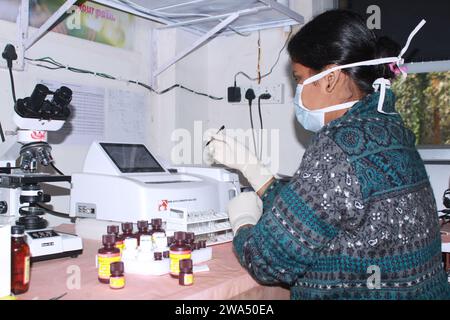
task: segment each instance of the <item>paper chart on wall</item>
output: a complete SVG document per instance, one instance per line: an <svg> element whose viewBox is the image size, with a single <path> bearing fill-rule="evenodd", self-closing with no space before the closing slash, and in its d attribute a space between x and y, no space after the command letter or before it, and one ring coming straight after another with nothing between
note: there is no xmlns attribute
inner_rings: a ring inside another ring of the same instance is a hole
<svg viewBox="0 0 450 320"><path fill-rule="evenodd" d="M47 86L53 91L64 85L71 89L73 93L72 101L70 105L71 111L71 115L62 128L58 131L49 133L49 143L56 144L62 143L77 144L89 144L94 141L104 139L105 135L105 89L103 88L69 83L64 83L44 80L40 82Z"/></svg>
<svg viewBox="0 0 450 320"><path fill-rule="evenodd" d="M114 89L106 89L99 87L45 80L42 80L41 83L47 86L53 91L64 85L71 89L73 93L72 101L70 105L71 111L71 115L64 125L63 128L55 132L49 132L49 143L54 144L89 144L96 140L106 140L110 141L144 143L146 142L146 102L145 95L129 91ZM51 99L50 95L47 99Z"/></svg>
<svg viewBox="0 0 450 320"><path fill-rule="evenodd" d="M135 143L146 143L146 102L145 95L129 91L110 89L108 92L108 99L106 121L106 137L111 141Z"/></svg>

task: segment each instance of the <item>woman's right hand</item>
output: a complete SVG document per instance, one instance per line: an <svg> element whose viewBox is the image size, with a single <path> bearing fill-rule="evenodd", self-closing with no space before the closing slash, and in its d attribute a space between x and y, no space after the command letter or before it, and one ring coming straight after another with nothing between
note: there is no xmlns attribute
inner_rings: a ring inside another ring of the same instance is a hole
<svg viewBox="0 0 450 320"><path fill-rule="evenodd" d="M253 153L235 139L222 133L219 133L212 136L212 140L207 147L207 151L212 159L216 162L237 170L241 171L250 183L255 191L257 191L269 182L273 177L272 173L264 166L259 161Z"/></svg>

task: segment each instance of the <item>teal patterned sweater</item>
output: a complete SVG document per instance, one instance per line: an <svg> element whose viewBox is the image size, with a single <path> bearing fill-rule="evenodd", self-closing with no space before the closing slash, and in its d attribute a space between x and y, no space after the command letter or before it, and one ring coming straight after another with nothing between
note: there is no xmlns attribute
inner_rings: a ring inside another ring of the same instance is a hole
<svg viewBox="0 0 450 320"><path fill-rule="evenodd" d="M378 92L367 96L351 108L345 115L322 128L314 137L303 157L300 167L291 180L286 182L275 181L263 195L263 214L257 225L240 228L233 241L235 251L241 263L258 282L268 285L283 284L290 287L291 299L450 299L450 288L441 261L441 240L436 206L432 190L422 161L415 147L415 139L413 133L405 127L400 116L377 113ZM394 112L395 95L388 89L383 110Z"/></svg>

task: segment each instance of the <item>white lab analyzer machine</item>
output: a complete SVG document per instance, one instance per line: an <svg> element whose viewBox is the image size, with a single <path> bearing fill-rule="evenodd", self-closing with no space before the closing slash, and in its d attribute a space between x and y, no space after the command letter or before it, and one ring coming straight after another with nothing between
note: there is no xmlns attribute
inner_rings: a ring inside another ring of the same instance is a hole
<svg viewBox="0 0 450 320"><path fill-rule="evenodd" d="M169 233L176 230L193 232L198 236L202 234L209 244L231 241L233 236L226 209L228 202L240 192L238 175L221 168L181 167L166 169L151 153L144 144L94 142L88 152L82 173L73 173L72 178L70 212L72 217L77 217L76 232L83 237L99 239L104 232L108 221L121 222L134 222L156 218L162 218Z"/></svg>

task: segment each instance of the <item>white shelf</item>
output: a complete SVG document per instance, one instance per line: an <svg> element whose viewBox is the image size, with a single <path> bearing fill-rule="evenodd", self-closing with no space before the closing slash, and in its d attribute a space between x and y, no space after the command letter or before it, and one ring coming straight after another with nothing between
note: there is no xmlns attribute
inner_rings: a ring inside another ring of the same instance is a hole
<svg viewBox="0 0 450 320"><path fill-rule="evenodd" d="M188 226L189 225L191 224L202 223L206 222L217 221L227 219L228 219L228 215L224 214L223 215L216 217L207 218L203 219L195 220L192 219L187 221Z"/></svg>
<svg viewBox="0 0 450 320"><path fill-rule="evenodd" d="M220 22L233 14L238 13L239 19L229 24L224 30L220 31L220 35L232 34L236 31L241 32L247 32L269 28L299 24L304 24L304 17L286 6L275 0L130 0L128 5L126 1L110 0L91 0L94 2L136 15L151 20L159 22L165 25L161 29L177 27L182 27L195 33L201 35L206 34ZM288 3L285 0L280 2Z"/></svg>
<svg viewBox="0 0 450 320"><path fill-rule="evenodd" d="M304 17L276 0L136 0L132 1L122 0L90 0L93 2L132 14L136 16L163 24L158 30L170 28L182 28L190 31L200 36L192 44L158 67L153 71L153 83L156 77L174 64L205 44L213 38L217 36L248 32L271 28L295 25L304 23ZM68 0L31 35L28 35L29 17L28 11L30 0L21 0L18 29L21 56L46 34L50 31L53 26L64 17L77 0ZM22 57L22 66L24 61Z"/></svg>
<svg viewBox="0 0 450 320"><path fill-rule="evenodd" d="M206 245L209 246L217 245L230 242L234 239L232 238L228 239L230 240L226 240L215 242L207 242Z"/></svg>

